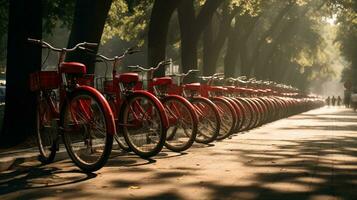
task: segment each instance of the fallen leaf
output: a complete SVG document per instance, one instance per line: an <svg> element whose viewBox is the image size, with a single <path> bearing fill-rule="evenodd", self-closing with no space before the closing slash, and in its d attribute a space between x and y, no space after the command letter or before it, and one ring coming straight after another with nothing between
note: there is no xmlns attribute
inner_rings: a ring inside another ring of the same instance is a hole
<svg viewBox="0 0 357 200"><path fill-rule="evenodd" d="M140 189L140 187L138 186L130 186L129 189Z"/></svg>

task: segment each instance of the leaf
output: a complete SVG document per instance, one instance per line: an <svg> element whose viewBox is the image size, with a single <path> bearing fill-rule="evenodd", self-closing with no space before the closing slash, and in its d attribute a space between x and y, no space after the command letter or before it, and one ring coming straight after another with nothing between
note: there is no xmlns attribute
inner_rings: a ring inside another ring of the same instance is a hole
<svg viewBox="0 0 357 200"><path fill-rule="evenodd" d="M132 185L134 186L129 186L128 190L129 189L133 190L136 189L142 189L140 188L142 187L138 186Z"/></svg>

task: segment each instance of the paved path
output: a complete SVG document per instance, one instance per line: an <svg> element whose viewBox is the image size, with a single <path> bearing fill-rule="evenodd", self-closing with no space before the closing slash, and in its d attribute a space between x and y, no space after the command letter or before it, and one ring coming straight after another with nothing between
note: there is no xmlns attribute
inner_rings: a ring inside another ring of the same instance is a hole
<svg viewBox="0 0 357 200"><path fill-rule="evenodd" d="M35 166L39 163L25 163L16 170L0 173L0 199L140 199L285 199L307 199L311 200L322 199L357 199L357 115L350 110L325 107L275 122L257 129L209 146L196 145L185 154L179 154L165 151L153 161L147 161L139 159L134 155L113 156L107 166L95 174L83 174L73 167L70 161L66 160L45 166Z"/></svg>

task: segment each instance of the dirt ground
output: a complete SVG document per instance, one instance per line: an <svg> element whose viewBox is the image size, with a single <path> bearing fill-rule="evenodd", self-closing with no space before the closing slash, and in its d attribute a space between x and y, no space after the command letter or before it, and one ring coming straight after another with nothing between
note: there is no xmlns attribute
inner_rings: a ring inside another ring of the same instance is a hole
<svg viewBox="0 0 357 200"><path fill-rule="evenodd" d="M150 199L294 199L324 200L329 199L357 199L357 114L343 108L323 108L319 109L274 122L243 134L239 134L220 142L216 142L212 145L195 145L185 153L175 153L165 150L152 160L143 160L132 154L123 154L118 151L114 153L107 166L96 173L86 174L79 171L68 159L41 167L38 163L26 163L17 169L0 173L0 199Z"/></svg>

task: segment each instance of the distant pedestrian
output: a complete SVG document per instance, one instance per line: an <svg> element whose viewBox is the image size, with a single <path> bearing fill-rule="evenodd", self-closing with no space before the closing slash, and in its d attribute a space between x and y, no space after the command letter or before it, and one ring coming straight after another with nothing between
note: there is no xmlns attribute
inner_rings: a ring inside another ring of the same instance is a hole
<svg viewBox="0 0 357 200"><path fill-rule="evenodd" d="M341 106L342 100L342 99L339 95L337 98L337 106Z"/></svg>
<svg viewBox="0 0 357 200"><path fill-rule="evenodd" d="M346 108L349 108L350 107L351 99L351 91L349 90L345 90L344 93L344 103Z"/></svg>
<svg viewBox="0 0 357 200"><path fill-rule="evenodd" d="M329 107L330 106L330 102L331 100L329 95L326 99L326 103Z"/></svg>
<svg viewBox="0 0 357 200"><path fill-rule="evenodd" d="M335 106L336 100L336 99L333 95L331 100L332 106Z"/></svg>

